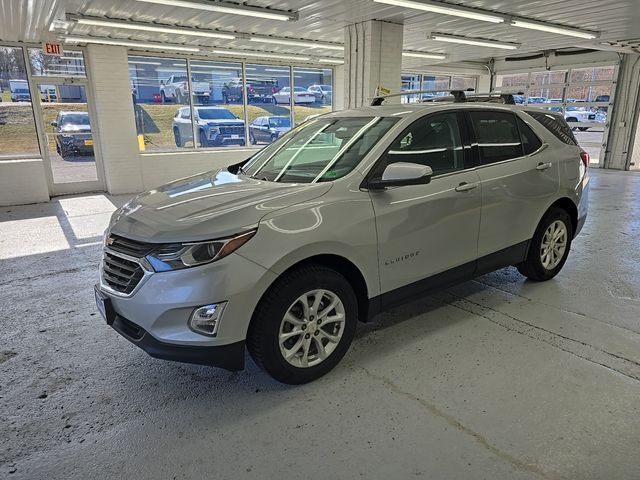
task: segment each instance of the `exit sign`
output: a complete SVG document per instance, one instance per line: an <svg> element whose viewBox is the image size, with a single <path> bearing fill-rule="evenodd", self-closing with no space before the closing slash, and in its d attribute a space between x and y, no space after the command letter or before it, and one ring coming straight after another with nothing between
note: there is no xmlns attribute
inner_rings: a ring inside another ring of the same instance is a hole
<svg viewBox="0 0 640 480"><path fill-rule="evenodd" d="M43 45L43 51L45 55L58 56L62 56L63 50L62 51L62 46L60 43L44 42Z"/></svg>

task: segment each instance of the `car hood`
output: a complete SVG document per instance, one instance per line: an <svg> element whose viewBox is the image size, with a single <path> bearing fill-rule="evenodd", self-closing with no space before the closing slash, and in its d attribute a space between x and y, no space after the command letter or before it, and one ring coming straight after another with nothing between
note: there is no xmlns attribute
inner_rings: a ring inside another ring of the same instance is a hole
<svg viewBox="0 0 640 480"><path fill-rule="evenodd" d="M89 125L83 125L69 124L64 126L59 130L63 133L70 132L90 132L91 130L91 126Z"/></svg>
<svg viewBox="0 0 640 480"><path fill-rule="evenodd" d="M109 229L111 233L140 241L164 243L207 240L229 236L258 225L260 219L271 212L311 200L323 195L331 189L331 183L299 184L268 182L230 173L224 169L179 180L139 195L119 209L112 216Z"/></svg>
<svg viewBox="0 0 640 480"><path fill-rule="evenodd" d="M290 127L270 127L270 130L275 132L279 132L280 133L289 131L292 128Z"/></svg>

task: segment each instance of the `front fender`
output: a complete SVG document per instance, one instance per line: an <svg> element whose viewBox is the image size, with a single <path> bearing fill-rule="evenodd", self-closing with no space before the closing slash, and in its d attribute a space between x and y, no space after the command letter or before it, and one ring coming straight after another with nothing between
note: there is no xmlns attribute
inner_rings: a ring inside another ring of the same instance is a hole
<svg viewBox="0 0 640 480"><path fill-rule="evenodd" d="M368 193L356 190L347 192L342 198L327 200L323 197L268 214L261 220L255 237L237 253L279 275L297 263L319 255L332 255L344 258L353 264L361 273L367 286L367 291L370 298L380 293L380 286L378 270L377 236L372 204Z"/></svg>

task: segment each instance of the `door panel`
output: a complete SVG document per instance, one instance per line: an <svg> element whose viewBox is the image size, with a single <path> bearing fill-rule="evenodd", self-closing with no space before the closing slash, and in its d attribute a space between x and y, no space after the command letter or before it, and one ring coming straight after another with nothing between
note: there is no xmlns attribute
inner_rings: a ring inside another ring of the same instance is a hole
<svg viewBox="0 0 640 480"><path fill-rule="evenodd" d="M557 196L559 181L559 169L557 159L552 158L549 149L544 149L538 153L530 156L480 168L478 170L482 186L482 220L480 230L478 253L480 257L528 240L532 237L536 227L544 212ZM551 167L538 171L538 165L551 163Z"/></svg>
<svg viewBox="0 0 640 480"><path fill-rule="evenodd" d="M371 193L376 218L379 248L379 267L382 293L387 292L452 268L474 261L477 257L477 241L480 221L481 201L481 190L480 186L468 190L456 191L460 184L478 185L479 176L473 169L462 172L436 177L428 185L407 186Z"/></svg>
<svg viewBox="0 0 640 480"><path fill-rule="evenodd" d="M482 187L482 218L478 243L478 255L481 257L518 244L531 238L542 215L556 196L559 188L559 171L558 160L552 152L518 116L511 112L503 111L486 111L476 110L468 113L477 144L477 151L481 165L478 169Z"/></svg>

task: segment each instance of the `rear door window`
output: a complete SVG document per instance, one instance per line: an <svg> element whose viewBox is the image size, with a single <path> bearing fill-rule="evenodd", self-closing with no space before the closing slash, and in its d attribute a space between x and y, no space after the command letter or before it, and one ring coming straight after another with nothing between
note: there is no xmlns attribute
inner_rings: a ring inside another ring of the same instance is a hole
<svg viewBox="0 0 640 480"><path fill-rule="evenodd" d="M518 128L516 116L510 112L488 111L474 111L469 112L480 154L480 162L484 165L520 157L524 154L523 146Z"/></svg>

